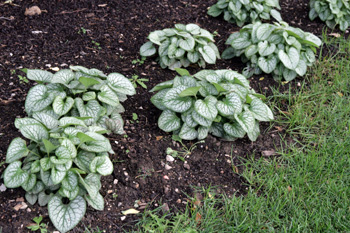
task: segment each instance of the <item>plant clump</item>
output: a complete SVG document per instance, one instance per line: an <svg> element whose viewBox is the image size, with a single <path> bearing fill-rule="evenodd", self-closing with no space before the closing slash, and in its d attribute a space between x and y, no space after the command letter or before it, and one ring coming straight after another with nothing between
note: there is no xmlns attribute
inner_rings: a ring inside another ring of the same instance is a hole
<svg viewBox="0 0 350 233"><path fill-rule="evenodd" d="M258 21L269 20L271 19L271 17L278 21L282 21L281 15L276 9L280 10L279 0L220 0L208 9L208 14L214 17L224 14L224 19L229 22L237 24L240 27L247 23L253 23Z"/></svg>
<svg viewBox="0 0 350 233"><path fill-rule="evenodd" d="M327 26L333 29L338 25L339 25L340 30L345 31L350 25L350 2L347 0L310 0L310 4L309 19L313 20L318 17L323 21L326 22Z"/></svg>
<svg viewBox="0 0 350 233"><path fill-rule="evenodd" d="M237 32L230 35L226 42L230 47L225 50L221 56L225 59L229 59L240 56L242 61L248 64L243 73L245 76L250 77L254 74L258 75L263 72L272 75L275 80L281 80L292 81L297 75L302 76L306 75L307 67L312 65L316 59L315 54L322 41L316 36L311 33L290 26L284 22L272 24L257 22L256 23L247 25Z"/></svg>
<svg viewBox="0 0 350 233"><path fill-rule="evenodd" d="M181 67L187 67L191 64L197 63L201 67L205 67L206 63L211 64L215 64L217 58L220 59L220 54L214 42L214 36L208 31L201 28L195 24L176 24L174 28L168 28L151 32L148 37L149 41L142 45L140 49L140 55L145 57L154 56L158 51L158 60L161 67L164 68L168 67L169 69L174 70ZM157 45L158 49L154 46Z"/></svg>
<svg viewBox="0 0 350 233"><path fill-rule="evenodd" d="M25 109L29 116L15 119L15 126L27 141L19 137L13 139L8 148L6 158L8 165L3 174L4 183L7 188L13 188L22 187L26 192L25 196L27 201L33 205L38 202L40 206L48 205L49 217L56 228L61 232L67 232L80 222L86 211L86 202L96 210L104 210L104 199L99 191L101 187L100 177L110 175L113 171L113 165L108 154L114 154L110 142L103 134L110 132L120 133L124 130L120 113L124 110L119 101L125 100L127 95L134 94L135 90L130 81L120 74L114 73L107 76L97 69L89 69L79 66L73 66L68 69L61 70L54 74L40 70L26 70L28 79L37 81L39 84L31 88L26 98Z"/></svg>
<svg viewBox="0 0 350 233"><path fill-rule="evenodd" d="M251 141L255 141L260 133L259 125L259 121L269 121L273 120L273 114L269 107L262 101L265 97L257 93L249 86L249 82L243 75L231 70L203 70L191 76L186 69L176 69L180 75L171 80L156 85L151 91L159 91L151 99L152 103L159 109L163 111L158 120L158 124L159 128L166 132L172 132L176 135L185 140L192 140L196 139L201 140L207 137L208 133L232 141L238 138L242 138L247 134Z"/></svg>

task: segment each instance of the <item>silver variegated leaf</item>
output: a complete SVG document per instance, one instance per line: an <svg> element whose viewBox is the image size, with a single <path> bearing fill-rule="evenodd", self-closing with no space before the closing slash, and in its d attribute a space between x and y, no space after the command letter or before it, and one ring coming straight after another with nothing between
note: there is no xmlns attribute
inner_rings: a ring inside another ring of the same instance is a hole
<svg viewBox="0 0 350 233"><path fill-rule="evenodd" d="M178 86L169 90L165 95L163 101L164 106L169 109L180 113L187 111L192 105L192 98L190 97L181 97L178 95L188 87L181 85Z"/></svg>
<svg viewBox="0 0 350 233"><path fill-rule="evenodd" d="M89 205L95 209L101 211L105 210L104 209L104 199L100 193L98 193L95 198L91 198L91 196L89 195L85 195L85 198Z"/></svg>
<svg viewBox="0 0 350 233"><path fill-rule="evenodd" d="M236 120L244 130L245 131L248 133L253 131L255 122L255 118L254 117L250 111L244 111L243 113L234 116Z"/></svg>
<svg viewBox="0 0 350 233"><path fill-rule="evenodd" d="M7 188L15 188L19 187L28 180L29 176L29 174L21 169L22 162L18 161L15 161L8 165L4 172L4 183Z"/></svg>
<svg viewBox="0 0 350 233"><path fill-rule="evenodd" d="M22 158L27 156L29 153L29 151L26 145L26 141L18 137L14 139L13 139L10 144L7 150L6 159L6 163L11 163Z"/></svg>
<svg viewBox="0 0 350 233"><path fill-rule="evenodd" d="M185 123L184 123L180 131L179 136L181 139L188 140L193 140L197 138L198 134L198 131L197 133L196 129L190 127Z"/></svg>
<svg viewBox="0 0 350 233"><path fill-rule="evenodd" d="M106 176L112 174L113 170L113 165L108 156L107 155L105 156L96 156L90 164L90 171L94 173L98 173L104 176Z"/></svg>
<svg viewBox="0 0 350 233"><path fill-rule="evenodd" d="M164 110L166 111L163 111L158 120L158 124L159 128L166 132L169 132L174 131L180 128L181 124L181 121L179 117L177 117L176 113L173 112L169 110Z"/></svg>

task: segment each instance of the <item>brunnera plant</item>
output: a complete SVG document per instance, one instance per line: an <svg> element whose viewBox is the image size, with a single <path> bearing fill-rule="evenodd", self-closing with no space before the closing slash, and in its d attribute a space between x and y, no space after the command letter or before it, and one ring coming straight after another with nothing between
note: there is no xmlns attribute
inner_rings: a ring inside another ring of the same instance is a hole
<svg viewBox="0 0 350 233"><path fill-rule="evenodd" d="M225 50L222 55L223 59L229 59L240 56L242 61L248 64L242 73L249 78L254 74L258 75L263 72L272 75L275 80L281 80L292 81L297 75L304 76L307 70L307 67L312 65L316 59L315 54L322 41L316 36L309 32L305 32L298 28L291 27L287 23L283 22L272 24L257 22L244 26L240 31L230 35L226 42L230 47Z"/></svg>
<svg viewBox="0 0 350 233"><path fill-rule="evenodd" d="M323 21L326 22L327 26L333 29L338 25L339 25L340 30L345 31L350 25L350 2L347 0L310 0L310 4L309 19L313 20L318 17Z"/></svg>
<svg viewBox="0 0 350 233"><path fill-rule="evenodd" d="M201 140L207 137L208 133L232 141L238 138L242 138L247 134L251 141L255 141L260 133L259 125L259 121L270 121L274 119L273 114L269 107L262 101L265 97L257 93L249 86L249 82L243 75L231 70L203 70L191 76L187 70L183 69L175 69L180 75L171 80L156 85L151 91L159 91L151 98L151 102L159 109L163 111L158 120L158 124L159 128L166 132L172 132L176 135L185 140L192 140L196 139Z"/></svg>
<svg viewBox="0 0 350 233"><path fill-rule="evenodd" d="M38 119L30 118L19 118L15 120L15 125L25 138L29 139L29 145L20 137L13 139L8 148L6 158L8 165L3 174L4 183L7 188L13 188L22 187L26 192L25 197L28 202L33 205L38 202L40 206L48 205L49 216L54 226L61 232L67 232L80 222L86 211L86 201L96 210L104 210L104 200L99 191L101 187L100 177L113 173L113 165L109 158L109 153L113 153L109 140L101 134L107 132L104 128L97 126L87 126L82 117L62 117L56 119L50 115Z"/></svg>
<svg viewBox="0 0 350 233"><path fill-rule="evenodd" d="M281 15L276 9L280 10L279 0L220 0L208 9L208 14L214 17L224 14L224 19L229 22L237 24L240 27L247 23L253 23L258 21L269 20L271 19L271 17L278 21L282 21Z"/></svg>
<svg viewBox="0 0 350 233"><path fill-rule="evenodd" d="M120 73L112 73L106 76L102 71L95 69L90 69L80 66L70 66L70 69L63 69L53 74L50 72L38 69L30 69L26 70L27 78L40 83L30 89L26 98L25 105L25 110L27 114L37 120L53 118L57 120L60 116L67 116L88 117L83 122L88 126L100 126L105 128L113 133L120 134L124 134L123 125L124 123L120 113L124 112L124 107L120 104L127 99L127 95L134 95L136 92L132 82Z"/></svg>
<svg viewBox="0 0 350 233"><path fill-rule="evenodd" d="M158 60L161 67L164 68L168 67L169 69L174 70L181 67L187 67L191 64L196 63L201 67L205 67L206 63L211 64L215 64L217 58L220 59L220 54L214 42L214 36L208 31L201 28L195 24L175 24L175 28L168 28L151 32L148 37L149 41L142 45L140 49L140 55L145 57L154 56L158 51ZM157 45L158 49L154 46Z"/></svg>

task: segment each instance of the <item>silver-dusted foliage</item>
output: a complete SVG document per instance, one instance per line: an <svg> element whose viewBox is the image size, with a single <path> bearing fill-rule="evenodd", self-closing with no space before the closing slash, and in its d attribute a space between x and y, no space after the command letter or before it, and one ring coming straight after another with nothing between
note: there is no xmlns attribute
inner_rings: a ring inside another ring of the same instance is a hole
<svg viewBox="0 0 350 233"><path fill-rule="evenodd" d="M333 29L338 25L339 25L340 30L344 31L350 27L350 4L349 0L310 0L310 6L309 19L313 20L318 17L323 21L326 22L327 26Z"/></svg>
<svg viewBox="0 0 350 233"><path fill-rule="evenodd" d="M151 99L152 103L158 108L163 111L158 120L158 126L166 132L172 132L176 135L185 140L203 139L207 137L208 133L212 133L214 136L221 137L227 140L234 140L238 138L242 138L247 134L250 140L255 141L260 133L259 125L259 121L269 121L273 120L273 114L269 107L262 101L265 97L256 93L250 86L246 77L232 70L203 70L191 76L186 69L175 69L180 75L171 80L156 85L151 91L159 91Z"/></svg>
<svg viewBox="0 0 350 233"><path fill-rule="evenodd" d="M151 32L148 37L149 41L140 47L140 55L146 57L155 55L158 51L159 58L158 56L159 63L163 69L167 67L172 70L182 67L187 67L191 64L196 63L201 67L205 67L206 63L211 64L215 64L217 58L220 59L220 54L215 44L214 43L214 35L195 24L176 24L174 28L168 28ZM158 49L154 46L157 45Z"/></svg>
<svg viewBox="0 0 350 233"><path fill-rule="evenodd" d="M258 21L269 20L273 18L278 21L282 21L281 14L276 10L280 10L279 0L220 0L208 9L208 14L214 17L224 14L224 19L229 22L237 24L240 27L247 23L253 23Z"/></svg>
<svg viewBox="0 0 350 233"><path fill-rule="evenodd" d="M86 202L96 210L104 210L104 200L99 191L101 187L100 177L113 173L113 165L109 157L109 153L114 154L110 142L103 134L110 132L123 133L123 122L119 113L123 111L120 101L126 100L126 95L131 95L135 93L135 89L128 79L116 72L105 76L101 71L94 69L89 69L79 66L73 66L68 69L61 70L54 74L40 70L27 70L27 78L40 83L30 89L25 102L25 109L29 117L15 119L15 126L25 138L29 140L29 145L20 137L13 139L8 148L6 158L8 165L3 174L5 186L9 188L21 187L26 191L25 198L33 206L37 201L40 206L48 205L49 217L56 228L61 232L67 232L80 222L86 211ZM68 205L62 202L63 198L69 199Z"/></svg>
<svg viewBox="0 0 350 233"><path fill-rule="evenodd" d="M297 75L304 76L307 70L307 66L311 66L316 60L315 54L316 48L320 46L322 42L319 38L311 33L302 31L301 29L292 27L284 22L272 24L258 22L247 25L237 32L230 35L226 42L230 47L225 50L222 54L223 59L230 59L234 57L241 57L242 61L248 64L243 73L245 76L250 77L254 74L260 74L263 72L269 74L271 73L275 80L280 80L284 79L287 81L293 80Z"/></svg>

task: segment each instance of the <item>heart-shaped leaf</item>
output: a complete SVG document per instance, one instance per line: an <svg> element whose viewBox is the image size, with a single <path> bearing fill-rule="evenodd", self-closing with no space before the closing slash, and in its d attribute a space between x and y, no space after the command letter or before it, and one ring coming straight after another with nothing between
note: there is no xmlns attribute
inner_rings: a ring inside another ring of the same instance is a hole
<svg viewBox="0 0 350 233"><path fill-rule="evenodd" d="M291 69L289 70L293 70L297 67L300 58L299 53L297 49L293 47L290 47L288 51L288 54L284 51L283 50L279 50L278 55L279 58L286 68Z"/></svg>
<svg viewBox="0 0 350 233"><path fill-rule="evenodd" d="M108 156L96 156L90 164L90 171L96 173L98 173L104 176L106 176L112 174L113 170L113 165Z"/></svg>
<svg viewBox="0 0 350 233"><path fill-rule="evenodd" d="M274 119L273 114L269 107L260 100L261 99L256 98L252 100L252 101L250 104L249 109L253 115L255 119L259 120L260 121L270 121Z"/></svg>
<svg viewBox="0 0 350 233"><path fill-rule="evenodd" d="M199 52L203 57L206 62L210 64L215 64L216 60L216 56L215 52L210 46L206 45L207 46L203 46L203 48L199 48L198 50Z"/></svg>
<svg viewBox="0 0 350 233"><path fill-rule="evenodd" d="M86 203L84 199L80 196L78 196L68 204L63 204L61 198L57 196L51 198L48 204L48 208L49 216L53 224L60 232L64 233L74 228L78 224L85 214L86 210Z"/></svg>
<svg viewBox="0 0 350 233"><path fill-rule="evenodd" d="M181 139L188 140L193 140L197 138L198 134L198 133L195 129L190 127L185 123L184 123L180 131L179 135Z"/></svg>
<svg viewBox="0 0 350 233"><path fill-rule="evenodd" d="M146 57L154 55L156 53L156 49L153 44L153 43L149 41L147 42L141 46L140 51L140 55Z"/></svg>
<svg viewBox="0 0 350 233"><path fill-rule="evenodd" d="M179 96L181 92L185 90L188 87L181 85L178 86L169 90L165 95L163 101L164 106L169 109L173 110L173 111L181 113L187 111L192 105L192 99L189 97L181 97Z"/></svg>
<svg viewBox="0 0 350 233"><path fill-rule="evenodd" d="M136 91L133 85L131 82L129 82L131 81L121 74L117 73L112 73L108 75L107 79L109 87L111 87L115 92L124 94L129 95L133 95L137 92Z"/></svg>
<svg viewBox="0 0 350 233"><path fill-rule="evenodd" d="M55 97L54 95L51 95L46 86L40 84L35 86L30 89L26 98L25 105L25 109L28 114L42 110L50 105L53 101Z"/></svg>
<svg viewBox="0 0 350 233"><path fill-rule="evenodd" d="M15 161L8 165L4 172L4 183L7 188L15 188L19 187L28 180L29 176L29 174L21 169L22 162L18 161Z"/></svg>
<svg viewBox="0 0 350 233"><path fill-rule="evenodd" d="M181 126L181 121L179 117L177 117L175 113L169 110L164 110L166 111L163 111L158 120L158 124L159 128L166 132L169 132L174 131L180 128Z"/></svg>
<svg viewBox="0 0 350 233"><path fill-rule="evenodd" d="M52 78L53 74L47 71L42 70L38 69L28 69L27 72L27 78L30 80L37 81L39 83L43 82L46 83L50 83Z"/></svg>
<svg viewBox="0 0 350 233"><path fill-rule="evenodd" d="M120 104L119 101L118 97L115 93L109 86L105 85L103 85L100 90L100 91L97 96L100 101L110 105L113 106L118 106Z"/></svg>
<svg viewBox="0 0 350 233"><path fill-rule="evenodd" d="M243 138L246 133L246 131L242 128L240 124L236 122L233 122L229 123L225 123L223 126L224 131L229 135L236 138Z"/></svg>
<svg viewBox="0 0 350 233"><path fill-rule="evenodd" d="M207 96L204 100L200 100L200 99L195 102L195 106L194 106L197 113L203 117L211 121L213 121L216 117L218 113L218 111L216 107L217 100L215 97L211 96Z"/></svg>
<svg viewBox="0 0 350 233"><path fill-rule="evenodd" d="M258 65L261 69L262 71L266 73L270 73L272 72L276 69L277 63L277 58L274 56L272 56L268 58L263 57L259 57L258 61Z"/></svg>
<svg viewBox="0 0 350 233"><path fill-rule="evenodd" d="M253 131L255 122L255 118L254 117L250 111L244 111L244 112L238 115L235 115L235 118L236 120L244 130L245 131L248 133Z"/></svg>
<svg viewBox="0 0 350 233"><path fill-rule="evenodd" d="M216 107L220 114L224 116L232 116L235 114L239 114L242 110L242 102L238 94L231 92L226 97L228 98L225 98L220 101L218 101Z"/></svg>
<svg viewBox="0 0 350 233"><path fill-rule="evenodd" d="M51 83L58 83L67 85L70 82L75 79L75 74L72 70L68 69L64 69L55 73L52 78Z"/></svg>
<svg viewBox="0 0 350 233"><path fill-rule="evenodd" d="M66 175L62 181L62 187L67 190L70 191L74 191L78 185L78 177L76 173L72 171L68 171L66 174Z"/></svg>
<svg viewBox="0 0 350 233"><path fill-rule="evenodd" d="M65 101L64 100L61 96L57 96L54 100L52 106L55 113L61 116L67 114L73 106L74 104L74 99L70 97L67 97Z"/></svg>
<svg viewBox="0 0 350 233"><path fill-rule="evenodd" d="M51 115L41 112L36 112L33 114L33 118L37 120L45 126L46 128L51 129L57 128L59 124L58 120L51 116Z"/></svg>
<svg viewBox="0 0 350 233"><path fill-rule="evenodd" d="M98 193L95 198L91 198L90 195L85 195L85 198L88 203L90 203L88 204L94 208L94 209L102 211L104 210L104 200L103 196L99 193Z"/></svg>
<svg viewBox="0 0 350 233"><path fill-rule="evenodd" d="M10 144L7 150L6 159L6 163L11 163L24 157L28 155L29 153L29 151L26 145L26 141L18 137L14 139L13 139Z"/></svg>

